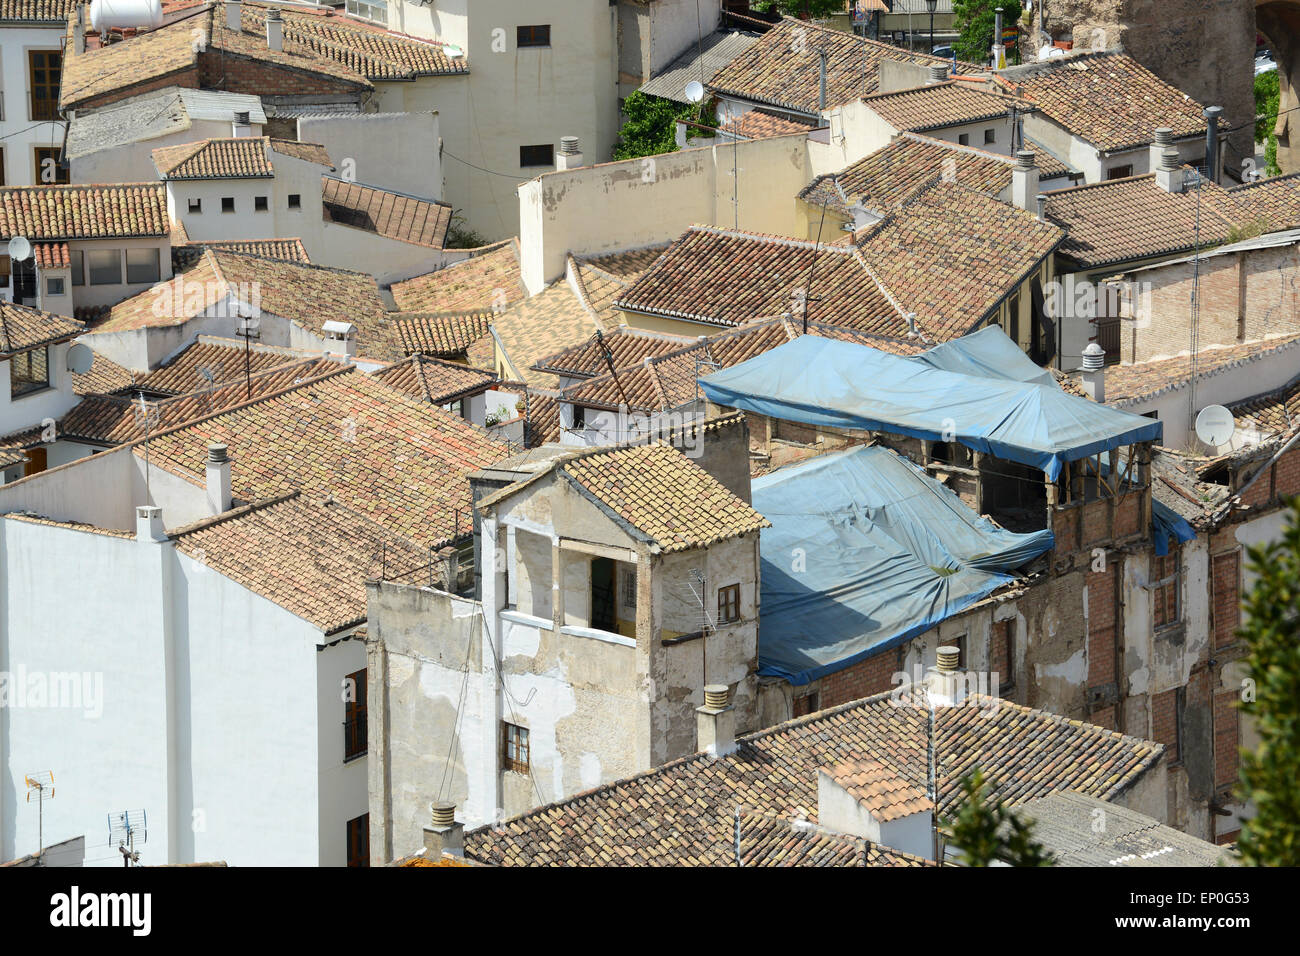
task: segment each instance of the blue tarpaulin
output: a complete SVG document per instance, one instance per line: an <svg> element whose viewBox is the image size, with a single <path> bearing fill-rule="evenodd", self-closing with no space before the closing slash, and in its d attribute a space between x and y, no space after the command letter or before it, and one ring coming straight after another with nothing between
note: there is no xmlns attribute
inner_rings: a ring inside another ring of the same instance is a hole
<svg viewBox="0 0 1300 956"><path fill-rule="evenodd" d="M1161 439L1161 422L1066 394L1052 381L1043 381L1041 368L1032 380L1020 380L1032 364L1023 357L1003 369L996 353L1016 348L999 329L990 329L915 357L902 357L865 346L806 335L732 367L699 379L701 390L711 402L781 419L828 427L883 431L935 441L957 441L975 450L1041 469L1054 481L1066 463L1136 442Z"/></svg>
<svg viewBox="0 0 1300 956"><path fill-rule="evenodd" d="M1155 553L1161 557L1169 553L1169 542L1172 537L1182 544L1195 538L1195 531L1188 522L1153 496L1152 501L1152 518Z"/></svg>
<svg viewBox="0 0 1300 956"><path fill-rule="evenodd" d="M758 479L753 484L753 506L773 523L761 533L760 674L783 677L795 684L803 684L919 635L1015 579L1011 572L1054 546L1051 531L1020 535L1001 529L963 504L958 496L902 457L883 447L863 447L823 456Z"/></svg>

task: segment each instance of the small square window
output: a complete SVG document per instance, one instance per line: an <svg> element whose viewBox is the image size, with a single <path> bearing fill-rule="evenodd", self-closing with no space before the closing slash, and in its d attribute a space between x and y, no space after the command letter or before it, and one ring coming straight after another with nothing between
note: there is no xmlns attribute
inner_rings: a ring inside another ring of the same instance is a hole
<svg viewBox="0 0 1300 956"><path fill-rule="evenodd" d="M994 144L996 141L996 132L994 128L984 129L984 144Z"/></svg>
<svg viewBox="0 0 1300 956"><path fill-rule="evenodd" d="M520 146L520 164L521 168L540 166L552 166L554 161L554 150L552 144L539 144L537 145Z"/></svg>
<svg viewBox="0 0 1300 956"><path fill-rule="evenodd" d="M630 568L623 571L622 585L622 604L624 608L634 610L637 605L637 572L635 568Z"/></svg>
<svg viewBox="0 0 1300 956"><path fill-rule="evenodd" d="M808 715L815 712L819 709L818 704L819 696L817 692L812 692L801 697L795 698L793 702L793 712L792 716L796 718Z"/></svg>
<svg viewBox="0 0 1300 956"><path fill-rule="evenodd" d="M969 145L969 134L962 133L964 134L959 134L958 141L959 145Z"/></svg>
<svg viewBox="0 0 1300 956"><path fill-rule="evenodd" d="M547 47L551 46L550 35L550 24L546 25L522 25L517 27L517 47Z"/></svg>
<svg viewBox="0 0 1300 956"><path fill-rule="evenodd" d="M160 257L158 248L132 248L126 250L127 283L133 284L158 282L160 278Z"/></svg>
<svg viewBox="0 0 1300 956"><path fill-rule="evenodd" d="M1113 180L1131 177L1133 174L1133 167L1131 163L1126 165L1114 167L1107 171L1107 180Z"/></svg>
<svg viewBox="0 0 1300 956"><path fill-rule="evenodd" d="M732 623L740 619L739 597L740 587L738 583L720 588L718 592L718 624Z"/></svg>
<svg viewBox="0 0 1300 956"><path fill-rule="evenodd" d="M47 346L14 355L8 360L11 388L11 398L50 387L49 362L49 351Z"/></svg>
<svg viewBox="0 0 1300 956"><path fill-rule="evenodd" d="M527 728L508 723L503 723L503 769L525 774L529 773L529 732Z"/></svg>
<svg viewBox="0 0 1300 956"><path fill-rule="evenodd" d="M61 296L65 294L65 281L63 277L59 276L50 276L46 278L46 295L51 296Z"/></svg>
<svg viewBox="0 0 1300 956"><path fill-rule="evenodd" d="M254 200L254 207L257 212L268 211L269 207L268 202L268 197L264 196L257 196Z"/></svg>
<svg viewBox="0 0 1300 956"><path fill-rule="evenodd" d="M221 211L224 213L231 213L235 212L235 201L233 197L223 197L221 200Z"/></svg>
<svg viewBox="0 0 1300 956"><path fill-rule="evenodd" d="M201 198L188 198L188 212L191 214L200 214L202 211L202 203Z"/></svg>
<svg viewBox="0 0 1300 956"><path fill-rule="evenodd" d="M287 200L288 208L293 209L297 209L301 208L301 198L300 194L289 194Z"/></svg>
<svg viewBox="0 0 1300 956"><path fill-rule="evenodd" d="M122 275L121 254L119 250L92 250L88 252L89 280L91 285L114 285L122 283Z"/></svg>

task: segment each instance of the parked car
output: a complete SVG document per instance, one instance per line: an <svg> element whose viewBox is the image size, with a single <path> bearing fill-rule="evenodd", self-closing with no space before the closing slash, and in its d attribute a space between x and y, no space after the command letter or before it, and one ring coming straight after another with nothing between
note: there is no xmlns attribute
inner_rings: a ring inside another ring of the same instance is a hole
<svg viewBox="0 0 1300 956"><path fill-rule="evenodd" d="M1266 48L1258 51L1255 60L1255 75L1257 76L1277 69L1277 65L1271 50Z"/></svg>
<svg viewBox="0 0 1300 956"><path fill-rule="evenodd" d="M932 48L932 55L952 59L955 54L952 46L945 45Z"/></svg>

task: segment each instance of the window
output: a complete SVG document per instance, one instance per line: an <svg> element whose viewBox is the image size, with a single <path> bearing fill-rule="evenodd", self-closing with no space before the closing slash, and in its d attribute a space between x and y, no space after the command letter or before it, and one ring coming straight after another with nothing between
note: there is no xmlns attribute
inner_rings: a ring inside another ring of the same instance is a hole
<svg viewBox="0 0 1300 956"><path fill-rule="evenodd" d="M5 185L5 153L3 147L0 147L0 186ZM0 98L0 120L3 120L2 98Z"/></svg>
<svg viewBox="0 0 1300 956"><path fill-rule="evenodd" d="M200 214L202 211L202 205L201 198L188 198L188 212L191 214Z"/></svg>
<svg viewBox="0 0 1300 956"><path fill-rule="evenodd" d="M63 277L59 276L46 276L46 296L61 296L65 294L65 281Z"/></svg>
<svg viewBox="0 0 1300 956"><path fill-rule="evenodd" d="M255 211L261 212L268 211L268 197L264 196L257 196L254 200L254 205Z"/></svg>
<svg viewBox="0 0 1300 956"><path fill-rule="evenodd" d="M364 668L345 677L345 690L349 699L345 699L344 740L344 761L349 761L365 755L367 751L367 672Z"/></svg>
<svg viewBox="0 0 1300 956"><path fill-rule="evenodd" d="M34 149L36 180L41 184L66 184L70 181L68 169L59 167L59 149L54 147L37 147Z"/></svg>
<svg viewBox="0 0 1300 956"><path fill-rule="evenodd" d="M386 26L388 22L387 0L346 0L345 6L346 12L359 18L371 21Z"/></svg>
<svg viewBox="0 0 1300 956"><path fill-rule="evenodd" d="M503 723L503 769L510 771L527 774L529 770L529 732L527 728L508 723Z"/></svg>
<svg viewBox="0 0 1300 956"><path fill-rule="evenodd" d="M996 141L996 130L992 128L984 129L984 144L994 144Z"/></svg>
<svg viewBox="0 0 1300 956"><path fill-rule="evenodd" d="M48 347L17 354L9 359L11 394L14 398L50 387L49 374Z"/></svg>
<svg viewBox="0 0 1300 956"><path fill-rule="evenodd" d="M1172 548L1167 556L1153 556L1153 582L1150 586L1152 594L1154 617L1154 627L1159 628L1168 627L1179 623L1180 617L1179 589L1180 579L1180 549Z"/></svg>
<svg viewBox="0 0 1300 956"><path fill-rule="evenodd" d="M740 610L739 606L740 588L739 584L733 584L724 587L720 587L718 593L718 623L722 624L734 622L740 619Z"/></svg>
<svg viewBox="0 0 1300 956"><path fill-rule="evenodd" d="M221 209L222 213L231 213L235 212L235 201L233 197L223 197L221 200Z"/></svg>
<svg viewBox="0 0 1300 956"><path fill-rule="evenodd" d="M1133 174L1133 165L1126 165L1114 167L1107 171L1107 179L1112 180L1131 177Z"/></svg>
<svg viewBox="0 0 1300 956"><path fill-rule="evenodd" d="M126 250L127 283L153 283L160 280L160 263L159 250L155 248L135 248Z"/></svg>
<svg viewBox="0 0 1300 956"><path fill-rule="evenodd" d="M84 256L82 250L70 250L70 263L72 278L72 283L73 287L85 285L84 266Z"/></svg>
<svg viewBox="0 0 1300 956"><path fill-rule="evenodd" d="M526 25L517 27L517 47L547 47L551 46L550 35L550 25Z"/></svg>
<svg viewBox="0 0 1300 956"><path fill-rule="evenodd" d="M301 198L300 194L289 194L287 198L287 204L289 209L301 209Z"/></svg>
<svg viewBox="0 0 1300 956"><path fill-rule="evenodd" d="M623 570L622 587L622 606L627 609L635 609L637 605L637 572L635 568L631 568Z"/></svg>
<svg viewBox="0 0 1300 956"><path fill-rule="evenodd" d="M121 258L120 251L115 250L90 250L87 254L89 269L89 281L90 285L122 284Z"/></svg>
<svg viewBox="0 0 1300 956"><path fill-rule="evenodd" d="M586 407L581 405L572 405L572 430L579 431L585 429L586 425L585 419L586 413Z"/></svg>
<svg viewBox="0 0 1300 956"><path fill-rule="evenodd" d="M793 717L798 718L815 712L819 709L818 704L819 696L817 692L813 692L793 700Z"/></svg>
<svg viewBox="0 0 1300 956"><path fill-rule="evenodd" d="M967 635L963 634L953 639L943 642L947 646L952 646L957 648L958 652L958 660L957 667L958 671L965 671L967 666L967 657L966 653Z"/></svg>
<svg viewBox="0 0 1300 956"><path fill-rule="evenodd" d="M347 822L346 827L347 867L369 867L369 837L368 830L369 826L368 813Z"/></svg>
<svg viewBox="0 0 1300 956"><path fill-rule="evenodd" d="M969 145L969 134L963 134L959 134L958 141L960 145Z"/></svg>
<svg viewBox="0 0 1300 956"><path fill-rule="evenodd" d="M538 145L520 146L520 168L539 166L553 166L553 144L540 144Z"/></svg>
<svg viewBox="0 0 1300 956"><path fill-rule="evenodd" d="M59 51L32 50L28 52L29 62L29 88L31 92L30 119L39 121L57 119L62 55Z"/></svg>
<svg viewBox="0 0 1300 956"><path fill-rule="evenodd" d="M464 417L464 398L440 406L445 410L459 417Z"/></svg>

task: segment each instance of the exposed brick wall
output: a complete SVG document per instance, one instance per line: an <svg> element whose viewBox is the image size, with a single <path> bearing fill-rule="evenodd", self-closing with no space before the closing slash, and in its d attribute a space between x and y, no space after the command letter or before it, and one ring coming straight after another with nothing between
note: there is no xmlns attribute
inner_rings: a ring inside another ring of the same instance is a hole
<svg viewBox="0 0 1300 956"><path fill-rule="evenodd" d="M75 108L79 110L91 107L103 106L124 99L157 90L172 87L191 89L200 89L199 71L192 68L146 82L121 87L75 104Z"/></svg>
<svg viewBox="0 0 1300 956"><path fill-rule="evenodd" d="M989 671L998 674L1000 686L1003 690L1014 685L1015 678L1012 639L1015 621L1010 619L993 623L990 635L990 646L988 651Z"/></svg>
<svg viewBox="0 0 1300 956"><path fill-rule="evenodd" d="M1088 611L1088 685L1092 687L1116 681L1115 665L1116 651L1116 620L1115 575L1109 564L1107 572L1090 572L1087 577Z"/></svg>
<svg viewBox="0 0 1300 956"><path fill-rule="evenodd" d="M900 670L898 649L890 649L865 659L849 667L822 678L818 706L823 709L894 689L893 675Z"/></svg>
<svg viewBox="0 0 1300 956"><path fill-rule="evenodd" d="M1177 737L1177 690L1173 689L1163 693L1151 695L1152 729L1153 739L1165 745L1167 758L1170 763L1177 763L1180 759Z"/></svg>
<svg viewBox="0 0 1300 956"><path fill-rule="evenodd" d="M1130 493L1119 499L1116 507L1114 536L1118 539L1125 538L1138 532L1141 513L1141 494L1135 493Z"/></svg>
<svg viewBox="0 0 1300 956"><path fill-rule="evenodd" d="M1233 643L1236 639L1235 632L1240 623L1240 549L1212 556L1211 562L1214 645L1217 649Z"/></svg>
<svg viewBox="0 0 1300 956"><path fill-rule="evenodd" d="M357 85L344 80L292 69L267 62L238 56L226 51L223 56L220 50L210 49L199 56L199 75L204 87L238 93L248 93L260 95L355 95L361 90Z"/></svg>
<svg viewBox="0 0 1300 956"><path fill-rule="evenodd" d="M1275 493L1281 497L1289 497L1300 494L1300 447L1293 447L1276 462L1274 475Z"/></svg>
<svg viewBox="0 0 1300 956"><path fill-rule="evenodd" d="M1078 541L1078 530L1079 512L1077 508L1055 512L1052 516L1052 528L1054 535L1054 557L1061 558L1074 552Z"/></svg>
<svg viewBox="0 0 1300 956"><path fill-rule="evenodd" d="M1216 788L1229 787L1237 781L1239 772L1239 713L1236 706L1238 695L1232 691L1215 693L1213 710L1214 730L1214 780Z"/></svg>

